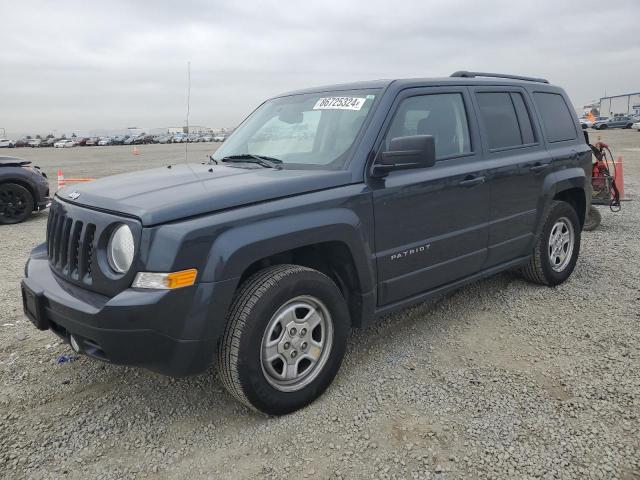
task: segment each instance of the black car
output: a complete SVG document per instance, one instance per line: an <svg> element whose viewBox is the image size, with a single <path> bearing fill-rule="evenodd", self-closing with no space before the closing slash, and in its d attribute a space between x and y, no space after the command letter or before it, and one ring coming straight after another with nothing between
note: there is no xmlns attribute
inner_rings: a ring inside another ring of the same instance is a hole
<svg viewBox="0 0 640 480"><path fill-rule="evenodd" d="M243 122L205 164L183 164L120 175L60 190L55 196L47 227L47 241L31 252L22 286L25 314L39 329L50 329L68 342L75 351L112 363L141 366L170 375L198 374L216 362L222 382L236 399L267 414L289 413L313 401L329 386L341 365L351 327L362 327L394 311L508 269L517 269L531 282L554 287L568 279L576 265L587 206L591 204L591 151L566 93L546 80L487 73L457 72L448 78L383 80L305 89L266 100Z"/></svg>
<svg viewBox="0 0 640 480"><path fill-rule="evenodd" d="M24 221L34 211L38 211L47 208L50 204L49 187L46 175L39 167L30 165L32 162L13 157L0 156L0 224L14 224Z"/></svg>

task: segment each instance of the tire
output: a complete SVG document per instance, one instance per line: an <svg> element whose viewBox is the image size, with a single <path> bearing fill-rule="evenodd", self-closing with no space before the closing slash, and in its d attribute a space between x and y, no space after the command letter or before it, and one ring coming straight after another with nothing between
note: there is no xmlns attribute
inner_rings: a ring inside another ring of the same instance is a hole
<svg viewBox="0 0 640 480"><path fill-rule="evenodd" d="M31 193L28 189L21 185L13 183L0 184L0 224L15 224L23 221L30 216L34 208L34 199Z"/></svg>
<svg viewBox="0 0 640 480"><path fill-rule="evenodd" d="M601 214L599 210L594 206L590 206L587 212L586 217L583 228L583 231L592 231L596 229L600 225L601 221Z"/></svg>
<svg viewBox="0 0 640 480"><path fill-rule="evenodd" d="M607 129L609 127L606 125L602 125L598 128L601 130Z"/></svg>
<svg viewBox="0 0 640 480"><path fill-rule="evenodd" d="M542 285L553 286L560 284L567 280L574 269L578 258L581 238L581 228L577 214L570 204L560 201L553 201L546 217L541 231L536 240L533 252L528 264L522 268L522 274L528 281ZM564 232L568 233L571 239L567 244L567 248L565 252L564 236L558 239L556 246L561 247L560 253L556 255L552 244L550 249L552 231L555 234ZM561 222L563 227L558 227Z"/></svg>
<svg viewBox="0 0 640 480"><path fill-rule="evenodd" d="M330 278L315 270L297 265L277 265L260 271L245 281L237 291L229 311L227 322L218 352L219 375L225 387L236 399L253 409L268 415L280 415L290 413L311 403L324 392L336 375L344 356L350 325L349 313L345 300L337 286ZM308 358L318 358L314 363ZM304 323L307 317L310 323Z"/></svg>

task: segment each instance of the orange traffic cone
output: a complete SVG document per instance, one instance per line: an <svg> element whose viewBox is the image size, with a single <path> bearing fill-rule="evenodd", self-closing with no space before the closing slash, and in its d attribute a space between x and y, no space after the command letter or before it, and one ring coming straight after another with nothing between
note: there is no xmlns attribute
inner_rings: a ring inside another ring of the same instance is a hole
<svg viewBox="0 0 640 480"><path fill-rule="evenodd" d="M139 155L139 151L137 147L135 146L134 146L132 151L133 155Z"/></svg>
<svg viewBox="0 0 640 480"><path fill-rule="evenodd" d="M622 157L618 156L614 162L614 178L616 186L620 194L620 200L624 199L624 181L623 168Z"/></svg>
<svg viewBox="0 0 640 480"><path fill-rule="evenodd" d="M57 178L58 190L65 187L65 181L61 168L59 168L57 174Z"/></svg>

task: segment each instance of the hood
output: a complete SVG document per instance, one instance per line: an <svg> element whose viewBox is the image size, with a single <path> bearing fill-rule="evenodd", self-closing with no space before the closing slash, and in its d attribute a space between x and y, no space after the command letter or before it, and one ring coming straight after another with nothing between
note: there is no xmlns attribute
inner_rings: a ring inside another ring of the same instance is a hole
<svg viewBox="0 0 640 480"><path fill-rule="evenodd" d="M351 180L351 174L345 171L299 170L230 167L223 165L180 164L167 167L117 175L67 187L55 193L61 200L82 206L120 213L139 218L146 227L197 215L264 201L348 184Z"/></svg>
<svg viewBox="0 0 640 480"><path fill-rule="evenodd" d="M27 166L31 164L31 161L9 156L0 156L0 167L5 166Z"/></svg>

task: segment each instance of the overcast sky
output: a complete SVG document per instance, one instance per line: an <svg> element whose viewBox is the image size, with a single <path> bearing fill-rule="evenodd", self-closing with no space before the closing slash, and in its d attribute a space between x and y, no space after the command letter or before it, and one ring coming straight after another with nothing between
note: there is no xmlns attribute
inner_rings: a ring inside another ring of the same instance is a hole
<svg viewBox="0 0 640 480"><path fill-rule="evenodd" d="M234 126L264 98L292 89L338 82L383 78L445 76L459 69L504 72L544 77L566 88L576 107L605 95L640 91L640 0L619 0L453 1L325 0L320 2L228 0L134 1L0 1L0 127L16 134L107 128L181 126L186 116L186 62L192 61L191 125Z"/></svg>

